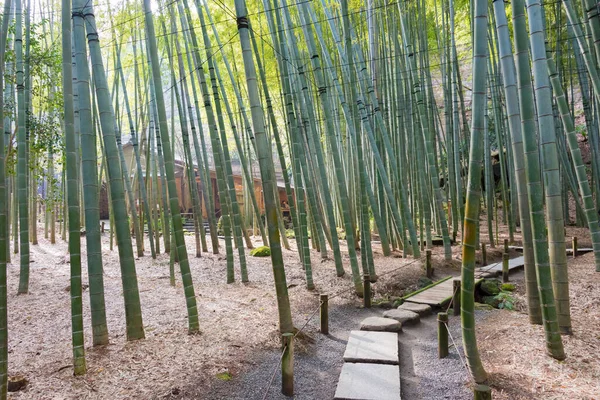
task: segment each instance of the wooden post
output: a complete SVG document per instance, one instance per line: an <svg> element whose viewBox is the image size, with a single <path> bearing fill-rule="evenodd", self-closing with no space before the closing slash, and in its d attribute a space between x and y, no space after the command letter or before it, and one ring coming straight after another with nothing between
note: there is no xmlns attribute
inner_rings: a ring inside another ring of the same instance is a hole
<svg viewBox="0 0 600 400"><path fill-rule="evenodd" d="M329 334L328 319L328 295L324 294L321 294L320 297L321 306L320 307L320 324L321 328L320 329L322 334L327 335Z"/></svg>
<svg viewBox="0 0 600 400"><path fill-rule="evenodd" d="M573 237L572 239L573 257L574 258L576 258L578 255L578 241L577 237Z"/></svg>
<svg viewBox="0 0 600 400"><path fill-rule="evenodd" d="M282 393L287 396L293 396L294 390L294 352L293 341L294 335L291 333L284 333L282 336L282 341L284 348L283 352L281 368L282 372Z"/></svg>
<svg viewBox="0 0 600 400"><path fill-rule="evenodd" d="M102 221L101 226L101 233L104 233L105 231L105 223L106 222Z"/></svg>
<svg viewBox="0 0 600 400"><path fill-rule="evenodd" d="M461 281L460 279L457 279L453 280L453 296L452 301L453 315L456 316L460 315L461 305Z"/></svg>
<svg viewBox="0 0 600 400"><path fill-rule="evenodd" d="M509 256L508 252L503 254L502 267L502 282L504 283L508 283L509 281Z"/></svg>
<svg viewBox="0 0 600 400"><path fill-rule="evenodd" d="M490 400L492 399L491 388L485 385L477 384L474 388L474 400Z"/></svg>
<svg viewBox="0 0 600 400"><path fill-rule="evenodd" d="M509 251L509 241L508 239L504 239L504 253L508 253Z"/></svg>
<svg viewBox="0 0 600 400"><path fill-rule="evenodd" d="M486 266L487 264L487 257L486 244L487 243L483 242L481 244L482 266Z"/></svg>
<svg viewBox="0 0 600 400"><path fill-rule="evenodd" d="M437 317L438 327L438 356L440 359L444 358L448 356L448 331L446 325L448 321L448 314L444 312L440 312Z"/></svg>
<svg viewBox="0 0 600 400"><path fill-rule="evenodd" d="M370 278L369 274L365 274L363 277L364 292L363 296L364 306L366 308L371 308L371 293Z"/></svg>
<svg viewBox="0 0 600 400"><path fill-rule="evenodd" d="M431 279L433 276L433 271L431 257L432 257L432 253L431 249L427 249L426 252L426 274L427 278Z"/></svg>

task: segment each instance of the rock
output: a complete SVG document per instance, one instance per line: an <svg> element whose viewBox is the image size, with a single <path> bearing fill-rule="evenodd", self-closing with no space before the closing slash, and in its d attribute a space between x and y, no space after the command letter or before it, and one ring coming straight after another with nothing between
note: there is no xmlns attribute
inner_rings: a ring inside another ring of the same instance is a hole
<svg viewBox="0 0 600 400"><path fill-rule="evenodd" d="M419 289L424 288L434 283L433 282L431 279L430 279L426 277L420 277L418 280L417 285Z"/></svg>
<svg viewBox="0 0 600 400"><path fill-rule="evenodd" d="M491 305L475 302L474 304L474 308L475 310L490 311L494 309L494 307L490 306Z"/></svg>
<svg viewBox="0 0 600 400"><path fill-rule="evenodd" d="M482 299L485 304L490 306L494 308L498 308L499 303L500 305L501 300L495 296L483 296Z"/></svg>
<svg viewBox="0 0 600 400"><path fill-rule="evenodd" d="M25 389L29 382L28 381L24 376L20 375L16 375L8 378L8 392L14 392L19 391Z"/></svg>
<svg viewBox="0 0 600 400"><path fill-rule="evenodd" d="M261 246L252 250L251 249L250 255L256 257L267 257L271 255L270 247L266 246Z"/></svg>
<svg viewBox="0 0 600 400"><path fill-rule="evenodd" d="M388 364L399 365L398 344L398 336L396 333L388 332L356 331L350 331L350 333L343 359L347 362Z"/></svg>
<svg viewBox="0 0 600 400"><path fill-rule="evenodd" d="M366 331L376 331L399 332L402 330L402 324L399 322L388 318L374 317L368 317L361 322L361 330ZM389 311L395 311L394 309Z"/></svg>
<svg viewBox="0 0 600 400"><path fill-rule="evenodd" d="M403 310L410 311L416 313L420 316L425 316L431 314L432 311L430 306L425 304L421 304L408 302L406 302L396 308Z"/></svg>
<svg viewBox="0 0 600 400"><path fill-rule="evenodd" d="M420 316L415 312L403 309L395 309L384 312L383 316L388 319L392 319L397 321L403 324L407 324L416 323L420 321Z"/></svg>
<svg viewBox="0 0 600 400"><path fill-rule="evenodd" d="M384 299L381 299L373 301L373 306L385 309L390 309L394 306L393 305L391 300Z"/></svg>
<svg viewBox="0 0 600 400"><path fill-rule="evenodd" d="M480 286L480 290L484 293L488 295L493 296L499 293L500 292L499 285L499 281L495 279L486 279L481 282Z"/></svg>
<svg viewBox="0 0 600 400"><path fill-rule="evenodd" d="M511 283L503 283L501 287L501 290L504 291L509 291L511 292L515 290L516 289L516 285Z"/></svg>
<svg viewBox="0 0 600 400"><path fill-rule="evenodd" d="M358 399L363 400L400 400L400 371L398 366L392 365L371 364L361 363L345 363L342 368L334 398L340 400Z"/></svg>

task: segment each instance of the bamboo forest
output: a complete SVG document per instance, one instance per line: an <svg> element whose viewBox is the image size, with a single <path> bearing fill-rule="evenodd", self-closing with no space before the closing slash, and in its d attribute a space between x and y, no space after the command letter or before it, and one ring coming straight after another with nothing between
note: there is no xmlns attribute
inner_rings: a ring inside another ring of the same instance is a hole
<svg viewBox="0 0 600 400"><path fill-rule="evenodd" d="M600 400L600 2L588 0L1 0L0 56L0 400L89 399L328 400L548 399Z"/></svg>

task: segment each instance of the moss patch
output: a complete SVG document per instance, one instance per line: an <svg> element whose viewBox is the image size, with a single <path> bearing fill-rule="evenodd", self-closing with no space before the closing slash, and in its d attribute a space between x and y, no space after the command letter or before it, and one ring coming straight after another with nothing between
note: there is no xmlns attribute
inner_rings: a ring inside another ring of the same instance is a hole
<svg viewBox="0 0 600 400"><path fill-rule="evenodd" d="M225 372L224 372L216 374L216 378L221 380L224 381L229 381L234 377L227 371Z"/></svg>
<svg viewBox="0 0 600 400"><path fill-rule="evenodd" d="M256 257L267 257L271 255L270 247L266 246L261 246L259 247L254 249L250 251L250 255Z"/></svg>

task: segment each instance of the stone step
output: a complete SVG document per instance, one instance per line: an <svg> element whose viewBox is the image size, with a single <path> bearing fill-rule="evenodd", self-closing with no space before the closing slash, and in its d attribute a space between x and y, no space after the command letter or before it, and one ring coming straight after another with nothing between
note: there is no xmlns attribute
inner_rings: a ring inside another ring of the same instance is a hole
<svg viewBox="0 0 600 400"><path fill-rule="evenodd" d="M398 309L403 310L411 311L415 313L419 314L419 316L426 316L431 314L432 310L430 306L425 304L422 304L406 302L404 303L398 307Z"/></svg>
<svg viewBox="0 0 600 400"><path fill-rule="evenodd" d="M389 365L358 363L345 363L342 369L335 394L334 399L339 400L401 400L400 375L400 371L398 366L394 365Z"/></svg>
<svg viewBox="0 0 600 400"><path fill-rule="evenodd" d="M415 312L403 309L393 309L387 311L383 313L384 318L392 319L397 321L404 325L405 324L412 324L420 322L420 315Z"/></svg>
<svg viewBox="0 0 600 400"><path fill-rule="evenodd" d="M397 333L387 332L356 331L351 331L343 358L345 362L375 363L386 364L392 364L399 365L398 341L398 337Z"/></svg>
<svg viewBox="0 0 600 400"><path fill-rule="evenodd" d="M399 332L402 330L402 326L400 322L388 318L374 317L369 317L364 319L361 323L361 330L366 331L378 331L395 332Z"/></svg>

